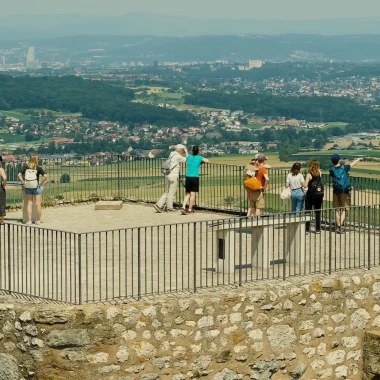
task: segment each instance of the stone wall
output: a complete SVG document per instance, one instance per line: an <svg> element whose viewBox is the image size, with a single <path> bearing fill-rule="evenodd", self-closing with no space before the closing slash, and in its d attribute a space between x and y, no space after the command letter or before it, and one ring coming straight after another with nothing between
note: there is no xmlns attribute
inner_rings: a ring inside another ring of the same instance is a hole
<svg viewBox="0 0 380 380"><path fill-rule="evenodd" d="M202 377L215 380L236 379L360 379L362 374L362 341L366 329L376 330L380 325L380 269L333 276L323 276L247 285L233 290L213 289L198 294L156 298L151 301L143 301L111 306L68 306L29 302L7 297L0 298L0 380L37 379L113 379L117 380L192 379Z"/></svg>

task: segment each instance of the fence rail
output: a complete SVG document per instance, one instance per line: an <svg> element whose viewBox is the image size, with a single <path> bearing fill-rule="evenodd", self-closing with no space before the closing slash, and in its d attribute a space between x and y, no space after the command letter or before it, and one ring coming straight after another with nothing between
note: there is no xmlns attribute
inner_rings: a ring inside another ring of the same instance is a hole
<svg viewBox="0 0 380 380"><path fill-rule="evenodd" d="M44 189L44 204L51 204L62 201L70 202L91 199L105 198L149 202L156 202L162 194L165 188L165 179L161 172L162 159L133 159L120 155L99 156L66 158L42 158L42 165L48 175L49 182ZM196 203L200 207L243 215L247 209L248 205L247 197L243 185L243 166L208 164L201 167L200 189ZM352 206L358 206L380 203L380 180L372 178L352 177ZM287 171L278 169L269 169L270 183L266 193L266 212L271 213L279 212L282 207L282 203L279 196L286 179ZM5 166L9 180L14 183L18 183L17 175L21 170L23 162L8 162ZM7 189L7 204L21 204L22 199L21 187L13 186ZM332 207L332 190L331 181L328 175L323 175L326 191L323 208ZM184 195L184 187L180 185L176 195L176 203L181 205ZM282 210L290 211L290 202ZM182 166L181 174L185 172Z"/></svg>
<svg viewBox="0 0 380 380"><path fill-rule="evenodd" d="M216 220L142 227L83 233L74 233L9 223L0 226L0 290L75 304L123 300L131 298L139 299L144 296L180 292L195 292L199 289L224 285L236 285L259 280L285 279L290 277L318 273L329 273L341 270L377 266L380 262L380 205L350 207L343 233L336 233L334 221L336 209L321 210L322 226L320 234L315 233L315 214L311 213L271 215L264 218L227 218ZM311 226L309 235L305 231L306 225L310 220Z"/></svg>

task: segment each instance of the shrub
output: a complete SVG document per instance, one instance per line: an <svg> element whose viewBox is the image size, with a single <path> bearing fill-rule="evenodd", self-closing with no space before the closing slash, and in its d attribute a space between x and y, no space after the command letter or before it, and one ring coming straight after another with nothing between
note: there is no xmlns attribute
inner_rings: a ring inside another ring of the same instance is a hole
<svg viewBox="0 0 380 380"><path fill-rule="evenodd" d="M70 181L71 179L69 174L66 173L62 175L60 179L60 183L70 183Z"/></svg>

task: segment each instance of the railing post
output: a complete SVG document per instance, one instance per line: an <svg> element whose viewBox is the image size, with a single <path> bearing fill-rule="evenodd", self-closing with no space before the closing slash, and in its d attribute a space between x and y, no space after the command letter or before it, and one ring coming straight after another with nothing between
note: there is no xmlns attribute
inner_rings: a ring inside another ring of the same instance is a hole
<svg viewBox="0 0 380 380"><path fill-rule="evenodd" d="M141 298L141 232L139 227L138 230L138 255L137 259L138 269L138 300L142 299Z"/></svg>
<svg viewBox="0 0 380 380"><path fill-rule="evenodd" d="M331 269L332 261L332 224L332 211L333 211L330 207L329 214L329 221L330 225L329 234L329 274L333 273L332 272L332 267ZM335 220L335 230L337 227L336 221Z"/></svg>
<svg viewBox="0 0 380 380"><path fill-rule="evenodd" d="M121 187L120 164L121 157L119 154L117 157L117 163L118 179L118 200L122 199L121 198Z"/></svg>
<svg viewBox="0 0 380 380"><path fill-rule="evenodd" d="M371 268L371 217L370 219L371 213L371 206L368 206L368 222L367 220L368 226L368 270L372 269Z"/></svg>
<svg viewBox="0 0 380 380"><path fill-rule="evenodd" d="M11 292L11 283L12 279L11 264L11 233L10 228L11 230L11 225L9 224L7 224L8 230L7 236L8 238L8 242L7 247L8 251L7 255L8 263L8 291Z"/></svg>
<svg viewBox="0 0 380 380"><path fill-rule="evenodd" d="M242 286L242 218L239 218L239 286ZM235 253L234 254L235 256Z"/></svg>
<svg viewBox="0 0 380 380"><path fill-rule="evenodd" d="M78 234L78 290L79 294L78 298L78 302L81 306L82 302L82 256L81 238L82 234Z"/></svg>
<svg viewBox="0 0 380 380"><path fill-rule="evenodd" d="M193 285L195 294L197 287L197 270L196 266L197 262L196 257L196 223L193 223L193 252L194 260L193 277L193 281L194 281Z"/></svg>

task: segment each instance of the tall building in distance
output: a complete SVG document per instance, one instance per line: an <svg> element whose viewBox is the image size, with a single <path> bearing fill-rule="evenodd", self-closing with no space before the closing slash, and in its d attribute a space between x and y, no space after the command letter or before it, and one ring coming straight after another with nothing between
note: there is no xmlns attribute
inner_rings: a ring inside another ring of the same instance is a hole
<svg viewBox="0 0 380 380"><path fill-rule="evenodd" d="M27 58L27 69L34 69L38 68L38 61L35 60L35 50L34 46L30 46L28 49Z"/></svg>
<svg viewBox="0 0 380 380"><path fill-rule="evenodd" d="M263 62L260 60L249 60L248 67L249 71L250 70L254 68L261 68L263 66Z"/></svg>

